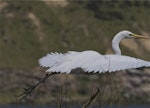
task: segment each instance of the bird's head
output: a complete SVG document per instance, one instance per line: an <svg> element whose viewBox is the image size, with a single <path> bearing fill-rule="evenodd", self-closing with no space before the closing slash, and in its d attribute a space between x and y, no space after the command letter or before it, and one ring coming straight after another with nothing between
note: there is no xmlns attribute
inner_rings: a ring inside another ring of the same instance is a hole
<svg viewBox="0 0 150 108"><path fill-rule="evenodd" d="M124 34L124 38L137 38L146 39L150 39L149 37L147 37L133 33L129 31L125 30L120 32L123 36Z"/></svg>
<svg viewBox="0 0 150 108"><path fill-rule="evenodd" d="M120 51L119 45L120 41L125 38L137 38L146 39L150 39L149 37L141 36L143 35L138 35L126 30L122 31L116 34L112 41L112 47L116 55L117 54L121 55L121 49Z"/></svg>

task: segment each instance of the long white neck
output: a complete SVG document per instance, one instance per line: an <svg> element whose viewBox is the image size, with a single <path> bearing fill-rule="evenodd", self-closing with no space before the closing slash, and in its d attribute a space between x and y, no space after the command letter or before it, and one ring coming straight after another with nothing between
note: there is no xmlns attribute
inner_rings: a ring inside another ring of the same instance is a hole
<svg viewBox="0 0 150 108"><path fill-rule="evenodd" d="M113 38L112 43L112 47L114 51L115 54L117 55L121 55L121 51L119 47L119 44L122 39L126 37L123 35L121 34L123 33L119 33Z"/></svg>

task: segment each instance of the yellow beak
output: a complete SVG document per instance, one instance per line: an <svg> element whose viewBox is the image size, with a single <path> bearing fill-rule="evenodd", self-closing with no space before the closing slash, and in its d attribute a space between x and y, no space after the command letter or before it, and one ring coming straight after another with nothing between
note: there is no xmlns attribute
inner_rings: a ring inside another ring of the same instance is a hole
<svg viewBox="0 0 150 108"><path fill-rule="evenodd" d="M150 37L146 37L141 35L133 34L130 35L133 36L137 38L150 39Z"/></svg>

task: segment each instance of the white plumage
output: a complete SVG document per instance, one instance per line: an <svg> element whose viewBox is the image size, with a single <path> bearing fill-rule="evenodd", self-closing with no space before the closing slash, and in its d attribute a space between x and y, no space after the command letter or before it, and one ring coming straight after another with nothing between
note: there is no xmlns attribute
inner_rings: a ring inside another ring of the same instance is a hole
<svg viewBox="0 0 150 108"><path fill-rule="evenodd" d="M51 67L46 71L49 72L57 72L66 73L70 73L72 69L81 68L85 71L88 72L108 72L106 71L111 72L128 69L143 67L150 67L150 62L149 62L131 57L126 56L114 55L101 55L98 53L94 51L72 52L74 51L63 54L60 54L56 53L48 54L47 56L40 59L39 62L43 67Z"/></svg>
<svg viewBox="0 0 150 108"><path fill-rule="evenodd" d="M80 52L70 51L69 52L64 54L55 52L56 53L52 53L48 54L40 59L39 60L40 65L44 67L48 67L49 69L45 72L57 72L66 73L70 73L72 69L81 68L86 72L107 72L111 72L128 69L144 67L150 67L150 62L138 59L133 57L125 56L121 55L121 52L119 46L119 41L120 43L121 39L128 38L147 38L142 36L134 34L128 31L121 31L123 32L119 32L114 38L112 42L112 46L115 53L114 55L102 55L95 51L84 51Z"/></svg>

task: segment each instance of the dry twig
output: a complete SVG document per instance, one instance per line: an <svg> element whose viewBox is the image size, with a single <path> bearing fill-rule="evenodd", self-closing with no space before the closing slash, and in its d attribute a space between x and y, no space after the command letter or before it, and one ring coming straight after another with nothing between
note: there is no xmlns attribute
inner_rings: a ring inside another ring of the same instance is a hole
<svg viewBox="0 0 150 108"><path fill-rule="evenodd" d="M34 85L27 85L27 88L24 88L24 90L22 94L21 94L17 96L22 98L19 99L20 101L25 98L33 92L35 88L36 88L48 78L53 75L58 73L49 73L44 76L46 77L43 77L43 78L39 80L39 82Z"/></svg>
<svg viewBox="0 0 150 108"><path fill-rule="evenodd" d="M96 97L99 93L100 91L98 87L97 90L89 99L86 104L81 107L83 108L87 108Z"/></svg>

